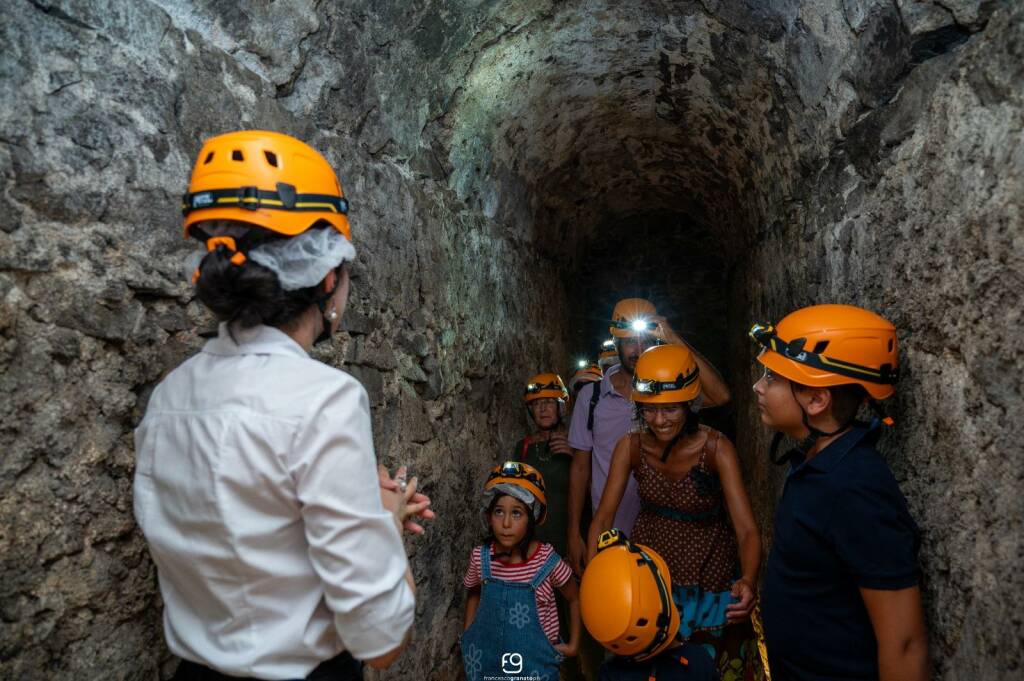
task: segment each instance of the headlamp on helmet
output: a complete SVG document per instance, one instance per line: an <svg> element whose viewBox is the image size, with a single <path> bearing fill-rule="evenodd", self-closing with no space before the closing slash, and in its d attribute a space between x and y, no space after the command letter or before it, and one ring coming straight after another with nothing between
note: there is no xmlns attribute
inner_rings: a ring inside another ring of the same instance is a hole
<svg viewBox="0 0 1024 681"><path fill-rule="evenodd" d="M655 394L654 381L648 380L635 380L633 388L638 392L649 394Z"/></svg>
<svg viewBox="0 0 1024 681"><path fill-rule="evenodd" d="M555 382L544 383L546 384L534 383L528 383L525 389L525 394L535 394L545 390L553 390L562 391L563 387L559 384Z"/></svg>
<svg viewBox="0 0 1024 681"><path fill-rule="evenodd" d="M697 379L699 375L699 369L695 367L693 371L686 375L680 373L674 381L668 382L641 379L634 377L633 388L636 392L648 395L657 395L663 392L668 391L680 390L694 383Z"/></svg>
<svg viewBox="0 0 1024 681"><path fill-rule="evenodd" d="M637 333L649 333L655 331L658 327L658 323L644 318L636 318L631 320L621 319L610 322L614 328L625 330L630 330Z"/></svg>

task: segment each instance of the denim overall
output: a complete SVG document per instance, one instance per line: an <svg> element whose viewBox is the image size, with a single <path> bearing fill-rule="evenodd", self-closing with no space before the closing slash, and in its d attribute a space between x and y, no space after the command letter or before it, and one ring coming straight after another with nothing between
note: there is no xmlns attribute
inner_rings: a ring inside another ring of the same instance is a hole
<svg viewBox="0 0 1024 681"><path fill-rule="evenodd" d="M529 583L518 583L499 580L492 577L490 547L485 545L481 550L481 599L472 624L461 636L461 646L467 681L484 681L489 678L502 679L514 677L528 678L532 681L557 681L559 677L559 666L564 658L550 643L541 626L536 605L535 591L554 569L560 558L554 551Z"/></svg>

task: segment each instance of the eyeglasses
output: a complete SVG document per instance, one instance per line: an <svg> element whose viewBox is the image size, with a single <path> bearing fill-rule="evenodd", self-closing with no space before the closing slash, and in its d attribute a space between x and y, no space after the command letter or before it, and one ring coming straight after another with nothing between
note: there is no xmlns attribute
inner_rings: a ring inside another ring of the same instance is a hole
<svg viewBox="0 0 1024 681"><path fill-rule="evenodd" d="M641 414L645 418L652 419L660 414L665 418L670 420L679 418L682 416L684 409L683 405L644 405L640 407Z"/></svg>
<svg viewBox="0 0 1024 681"><path fill-rule="evenodd" d="M772 370L765 367L760 380L762 380L769 384L773 382L776 378L776 374Z"/></svg>

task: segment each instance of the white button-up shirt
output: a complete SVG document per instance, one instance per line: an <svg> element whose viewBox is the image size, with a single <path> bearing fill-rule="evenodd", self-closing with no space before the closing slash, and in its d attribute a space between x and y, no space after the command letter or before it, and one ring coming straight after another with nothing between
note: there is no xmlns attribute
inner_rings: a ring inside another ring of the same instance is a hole
<svg viewBox="0 0 1024 681"><path fill-rule="evenodd" d="M381 505L367 394L355 378L313 359L285 333L267 326L235 331L236 344L222 324L219 336L171 373L154 390L144 418L135 433L137 459L134 492L134 510L158 569L167 641L172 653L228 674L273 679L304 678L317 664L346 650L359 660L377 657L399 646L413 620L414 596L404 578L408 563L394 517Z"/></svg>

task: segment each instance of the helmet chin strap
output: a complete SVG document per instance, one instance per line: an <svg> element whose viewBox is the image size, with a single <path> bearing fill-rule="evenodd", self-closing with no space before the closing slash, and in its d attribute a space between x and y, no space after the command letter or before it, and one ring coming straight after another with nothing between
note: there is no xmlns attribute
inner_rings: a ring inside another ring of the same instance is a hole
<svg viewBox="0 0 1024 681"><path fill-rule="evenodd" d="M773 438L769 453L769 458L774 465L784 465L794 460L804 460L809 452L820 438L834 436L849 427L849 423L843 424L834 431L826 432L816 428L810 424L808 415L803 406L796 397L795 390L791 382L790 387L793 397L801 411L803 425L808 431L808 435L798 441L795 446L791 448L781 456L776 455L784 434L778 431Z"/></svg>

